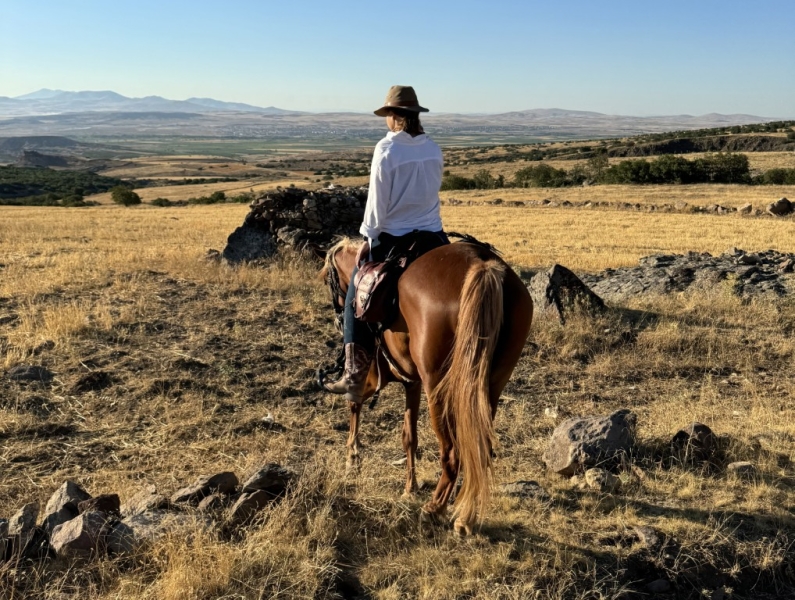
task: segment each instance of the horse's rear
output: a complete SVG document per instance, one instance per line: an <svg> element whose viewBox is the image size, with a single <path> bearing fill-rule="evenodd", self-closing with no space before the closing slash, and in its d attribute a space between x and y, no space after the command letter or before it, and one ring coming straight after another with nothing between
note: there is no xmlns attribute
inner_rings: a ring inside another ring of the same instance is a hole
<svg viewBox="0 0 795 600"><path fill-rule="evenodd" d="M492 423L500 395L517 364L528 335L532 318L532 302L526 288L517 275L500 258L486 247L468 243L455 243L438 248L417 259L402 276L399 285L401 317L385 337L391 353L406 374L419 376L429 401L431 422L440 442L440 453L443 472L433 497L423 508L427 513L442 514L453 491L459 472L463 470L464 480L455 502L456 530L462 533L469 532L476 519L484 515L490 492L494 433Z"/></svg>

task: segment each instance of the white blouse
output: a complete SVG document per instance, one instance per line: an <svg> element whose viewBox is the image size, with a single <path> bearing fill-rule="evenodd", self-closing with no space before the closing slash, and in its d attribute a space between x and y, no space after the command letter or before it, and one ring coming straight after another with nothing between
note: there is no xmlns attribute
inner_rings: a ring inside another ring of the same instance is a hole
<svg viewBox="0 0 795 600"><path fill-rule="evenodd" d="M414 137L403 131L396 133L390 132L376 146L372 162L368 197L360 233L371 240L376 240L381 232L397 236L403 235L414 230L431 231L442 231L439 196L443 167L443 157L439 146L424 134Z"/></svg>

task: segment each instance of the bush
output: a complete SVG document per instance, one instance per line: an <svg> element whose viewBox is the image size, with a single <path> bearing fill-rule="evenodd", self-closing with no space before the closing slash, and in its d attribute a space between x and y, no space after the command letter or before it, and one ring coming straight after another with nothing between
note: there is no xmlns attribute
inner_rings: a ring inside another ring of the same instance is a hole
<svg viewBox="0 0 795 600"><path fill-rule="evenodd" d="M441 189L442 191L449 190L458 190L475 189L475 182L471 179L457 175L447 175L442 178Z"/></svg>
<svg viewBox="0 0 795 600"><path fill-rule="evenodd" d="M164 207L173 206L174 204L173 202L166 198L159 197L152 200L149 204L160 207Z"/></svg>
<svg viewBox="0 0 795 600"><path fill-rule="evenodd" d="M775 168L764 172L762 175L757 178L756 182L763 185L795 185L795 169L791 168Z"/></svg>
<svg viewBox="0 0 795 600"><path fill-rule="evenodd" d="M140 196L131 189L125 186L118 185L111 189L111 196L114 203L120 204L126 206L136 205L141 203Z"/></svg>
<svg viewBox="0 0 795 600"><path fill-rule="evenodd" d="M562 187L570 184L567 172L561 169L557 169L546 164L541 164L518 170L514 177L514 184L518 187Z"/></svg>

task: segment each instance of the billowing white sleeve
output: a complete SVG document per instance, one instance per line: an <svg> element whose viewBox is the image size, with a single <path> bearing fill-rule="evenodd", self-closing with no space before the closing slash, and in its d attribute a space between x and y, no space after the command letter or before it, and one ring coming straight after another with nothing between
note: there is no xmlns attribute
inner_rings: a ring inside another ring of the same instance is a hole
<svg viewBox="0 0 795 600"><path fill-rule="evenodd" d="M385 155L377 152L372 162L368 194L363 221L359 231L363 236L375 241L384 227L390 200L392 184L392 174L384 164Z"/></svg>

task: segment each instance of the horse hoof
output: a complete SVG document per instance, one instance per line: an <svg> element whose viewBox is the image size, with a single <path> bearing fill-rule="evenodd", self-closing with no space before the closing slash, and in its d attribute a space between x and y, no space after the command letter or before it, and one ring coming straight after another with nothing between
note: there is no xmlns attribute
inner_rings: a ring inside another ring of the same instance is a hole
<svg viewBox="0 0 795 600"><path fill-rule="evenodd" d="M471 526L460 519L456 519L454 526L454 531L457 536L461 538L464 538L472 535L472 530Z"/></svg>

